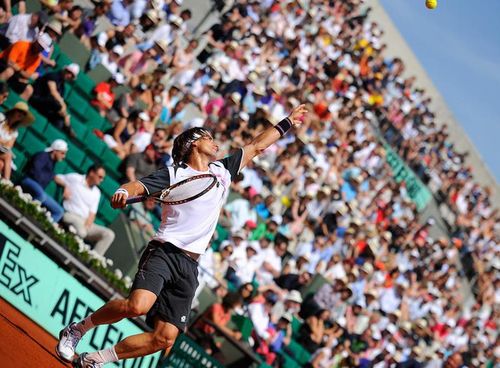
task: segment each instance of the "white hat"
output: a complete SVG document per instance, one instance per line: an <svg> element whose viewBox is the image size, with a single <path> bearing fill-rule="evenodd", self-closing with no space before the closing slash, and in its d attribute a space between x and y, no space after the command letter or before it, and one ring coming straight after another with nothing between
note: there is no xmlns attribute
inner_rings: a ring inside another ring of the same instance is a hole
<svg viewBox="0 0 500 368"><path fill-rule="evenodd" d="M248 249L249 248L253 249L254 251L258 253L260 250L261 249L259 241L249 241L246 248Z"/></svg>
<svg viewBox="0 0 500 368"><path fill-rule="evenodd" d="M45 52L49 51L51 46L52 46L52 38L46 33L41 33L36 40L38 44L42 47Z"/></svg>
<svg viewBox="0 0 500 368"><path fill-rule="evenodd" d="M177 26L177 27L181 27L183 23L183 22L182 18L174 14L172 14L169 18L170 23Z"/></svg>
<svg viewBox="0 0 500 368"><path fill-rule="evenodd" d="M52 142L51 146L47 147L44 152L61 151L68 152L68 146L67 142L62 139L57 139Z"/></svg>
<svg viewBox="0 0 500 368"><path fill-rule="evenodd" d="M266 93L265 87L261 85L256 85L253 91L253 93L260 96L264 96Z"/></svg>
<svg viewBox="0 0 500 368"><path fill-rule="evenodd" d="M281 215L273 215L270 219L270 221L274 222L279 225L282 223L283 219Z"/></svg>
<svg viewBox="0 0 500 368"><path fill-rule="evenodd" d="M112 49L112 52L118 55L118 56L122 56L124 52L124 50L123 46L120 45L119 44L115 45Z"/></svg>
<svg viewBox="0 0 500 368"><path fill-rule="evenodd" d="M160 19L159 19L160 17L157 10L153 9L149 9L145 14L154 24L158 23Z"/></svg>
<svg viewBox="0 0 500 368"><path fill-rule="evenodd" d="M301 304L303 300L301 295L299 291L295 290L291 290L288 294L286 298L286 301L292 301Z"/></svg>
<svg viewBox="0 0 500 368"><path fill-rule="evenodd" d="M374 271L372 264L365 262L361 268L359 269L362 271L368 274L369 274L373 273L373 269Z"/></svg>
<svg viewBox="0 0 500 368"><path fill-rule="evenodd" d="M237 231L232 234L233 239L234 238L246 239L246 235L244 231L240 230Z"/></svg>
<svg viewBox="0 0 500 368"><path fill-rule="evenodd" d="M248 113L244 111L241 111L239 114L239 118L240 118L245 121L248 121L249 119L250 118Z"/></svg>
<svg viewBox="0 0 500 368"><path fill-rule="evenodd" d="M143 111L138 114L138 117L142 120L149 123L150 119L149 115L145 112Z"/></svg>
<svg viewBox="0 0 500 368"><path fill-rule="evenodd" d="M239 103L241 100L241 96L238 92L235 92L231 93L230 97L234 102Z"/></svg>
<svg viewBox="0 0 500 368"><path fill-rule="evenodd" d="M68 71L74 75L76 77L79 73L80 69L79 65L75 63L72 63L68 65L63 68Z"/></svg>
<svg viewBox="0 0 500 368"><path fill-rule="evenodd" d="M293 317L292 313L288 312L285 312L281 317L283 319L291 323L293 321Z"/></svg>
<svg viewBox="0 0 500 368"><path fill-rule="evenodd" d="M164 53L167 51L168 47L167 41L163 40L156 40L154 44L160 48Z"/></svg>
<svg viewBox="0 0 500 368"><path fill-rule="evenodd" d="M291 75L293 72L293 70L291 66L287 65L282 68L282 72L288 75Z"/></svg>

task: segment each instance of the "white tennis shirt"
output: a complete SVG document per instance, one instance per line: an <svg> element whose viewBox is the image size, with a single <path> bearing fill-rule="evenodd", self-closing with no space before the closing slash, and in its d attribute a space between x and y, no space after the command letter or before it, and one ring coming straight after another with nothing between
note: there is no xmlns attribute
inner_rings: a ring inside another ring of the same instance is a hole
<svg viewBox="0 0 500 368"><path fill-rule="evenodd" d="M216 176L219 183L201 197L186 203L178 205L162 205L162 219L160 227L153 239L162 242L169 242L181 249L198 254L203 254L208 246L216 227L220 212L229 194L231 182L239 172L244 149L240 149L232 155L209 164L209 170L205 172L200 172L186 165L177 167L169 167L161 169L139 180L149 194L159 191L180 181L196 175L211 173Z"/></svg>

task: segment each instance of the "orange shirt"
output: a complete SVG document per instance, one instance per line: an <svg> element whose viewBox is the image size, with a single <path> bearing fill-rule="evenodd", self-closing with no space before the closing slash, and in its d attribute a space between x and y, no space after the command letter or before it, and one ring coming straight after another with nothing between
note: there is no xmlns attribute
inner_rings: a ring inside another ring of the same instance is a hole
<svg viewBox="0 0 500 368"><path fill-rule="evenodd" d="M231 319L231 312L229 311L226 312L221 304L217 303L214 304L205 311L203 317L213 322L213 314L219 315L221 324L226 327ZM214 334L216 332L215 328L200 319L196 325L196 329L197 328L201 330L208 335Z"/></svg>
<svg viewBox="0 0 500 368"><path fill-rule="evenodd" d="M42 60L41 52L35 54L30 51L31 47L31 42L27 41L18 41L10 46L0 54L0 59L8 60L14 63L22 70L26 72L31 75L36 71Z"/></svg>

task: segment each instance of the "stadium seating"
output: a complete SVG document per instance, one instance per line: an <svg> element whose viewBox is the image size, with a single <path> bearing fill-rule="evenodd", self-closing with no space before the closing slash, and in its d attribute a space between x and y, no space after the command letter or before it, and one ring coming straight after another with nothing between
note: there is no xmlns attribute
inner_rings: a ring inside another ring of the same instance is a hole
<svg viewBox="0 0 500 368"><path fill-rule="evenodd" d="M85 68L90 58L90 52L79 40L76 36L69 32L66 32L61 38L58 43L61 53L70 54L72 61L78 64L82 70Z"/></svg>
<svg viewBox="0 0 500 368"><path fill-rule="evenodd" d="M308 362L310 361L311 355L304 347L294 340L292 338L289 344L288 343L288 348L292 354L293 359L300 365L298 366L302 366Z"/></svg>

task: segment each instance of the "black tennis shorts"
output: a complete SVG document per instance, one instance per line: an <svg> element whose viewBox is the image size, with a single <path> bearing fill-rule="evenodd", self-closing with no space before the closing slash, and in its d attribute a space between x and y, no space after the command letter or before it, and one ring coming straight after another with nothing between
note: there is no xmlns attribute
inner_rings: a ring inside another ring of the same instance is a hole
<svg viewBox="0 0 500 368"><path fill-rule="evenodd" d="M198 285L198 263L184 252L170 243L163 243L153 240L148 245L141 257L138 270L131 290L145 289L154 293L158 297L155 303L148 313L145 322L154 329L155 316L174 325L182 332L186 331L193 297Z"/></svg>

